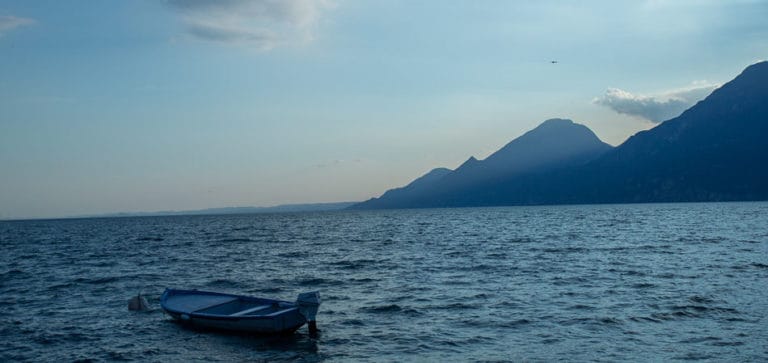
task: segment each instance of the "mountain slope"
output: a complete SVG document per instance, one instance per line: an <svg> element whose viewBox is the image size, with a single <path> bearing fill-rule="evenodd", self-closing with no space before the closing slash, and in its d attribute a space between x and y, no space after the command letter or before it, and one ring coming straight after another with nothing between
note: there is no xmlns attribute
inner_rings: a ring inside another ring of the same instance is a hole
<svg viewBox="0 0 768 363"><path fill-rule="evenodd" d="M437 168L416 179L404 187L392 189L385 192L379 199L384 201L406 199L413 195L426 192L436 184L444 177L452 172L452 170L445 168Z"/></svg>
<svg viewBox="0 0 768 363"><path fill-rule="evenodd" d="M587 174L580 177L583 184L578 191L584 201L634 202L748 200L768 198L768 110L768 61L749 66L738 76L676 118L669 120L650 130L636 134L619 147L591 164L582 173L598 176L589 187Z"/></svg>
<svg viewBox="0 0 768 363"><path fill-rule="evenodd" d="M359 208L404 208L424 206L438 206L453 202L457 197L461 198L465 189L477 187L500 180L527 173L550 170L575 165L580 165L610 150L611 146L600 141L594 133L585 126L561 119L551 119L512 141L482 161L471 157L454 171L440 169L439 177L433 177L434 170L405 187L393 189L385 193L379 198L375 198L354 207Z"/></svg>

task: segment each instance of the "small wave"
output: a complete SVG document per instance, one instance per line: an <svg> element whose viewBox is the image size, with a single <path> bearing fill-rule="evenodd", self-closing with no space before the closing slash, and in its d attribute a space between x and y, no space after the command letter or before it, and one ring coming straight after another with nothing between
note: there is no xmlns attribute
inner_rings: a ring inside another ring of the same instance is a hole
<svg viewBox="0 0 768 363"><path fill-rule="evenodd" d="M450 279L452 280L444 281L443 283L444 285L448 285L465 286L472 285L476 282L466 280Z"/></svg>
<svg viewBox="0 0 768 363"><path fill-rule="evenodd" d="M65 283L55 284L48 287L48 290L54 290L65 289L76 285L77 284L70 282Z"/></svg>
<svg viewBox="0 0 768 363"><path fill-rule="evenodd" d="M680 360L694 360L698 361L705 360L711 360L716 357L712 355L696 352L690 352L683 355L674 356L673 359Z"/></svg>
<svg viewBox="0 0 768 363"><path fill-rule="evenodd" d="M673 309L683 311L691 311L711 313L728 314L737 314L740 312L737 310L732 308L720 307L714 306L716 307L710 307L699 305L683 305L679 306L674 306Z"/></svg>
<svg viewBox="0 0 768 363"><path fill-rule="evenodd" d="M497 327L504 328L516 328L532 324L532 321L527 319L519 319L515 320L507 321L497 323L495 324Z"/></svg>
<svg viewBox="0 0 768 363"><path fill-rule="evenodd" d="M547 253L579 253L588 252L588 248L578 247L559 247L557 248L547 248L541 249L542 252Z"/></svg>
<svg viewBox="0 0 768 363"><path fill-rule="evenodd" d="M591 284L593 280L582 276L568 277L564 278L558 276L553 278L553 285L558 286L569 286L577 284Z"/></svg>
<svg viewBox="0 0 768 363"><path fill-rule="evenodd" d="M505 260L509 258L509 255L505 252L493 252L486 255L486 258L491 259L501 260Z"/></svg>
<svg viewBox="0 0 768 363"><path fill-rule="evenodd" d="M594 310L596 309L594 306L581 304L575 304L577 305L573 305L567 308L569 310L583 310L581 311L588 310Z"/></svg>
<svg viewBox="0 0 768 363"><path fill-rule="evenodd" d="M651 314L651 318L663 321L667 321L694 318L699 318L714 314L717 315L721 315L725 314L729 315L740 314L736 309L720 307L711 307L700 305L675 305L670 308L670 311Z"/></svg>
<svg viewBox="0 0 768 363"><path fill-rule="evenodd" d="M760 244L762 242L758 240L747 239L749 240L739 240L740 243L756 244Z"/></svg>
<svg viewBox="0 0 768 363"><path fill-rule="evenodd" d="M320 278L301 278L296 282L301 286L335 286L342 285L343 282L336 280Z"/></svg>
<svg viewBox="0 0 768 363"><path fill-rule="evenodd" d="M311 254L308 252L298 251L295 251L291 252L285 252L277 254L278 257L287 258L300 258L307 257Z"/></svg>
<svg viewBox="0 0 768 363"><path fill-rule="evenodd" d="M364 311L366 312L377 313L397 312L402 311L402 309L399 305L395 304L391 304L389 305L385 305L370 307L365 307L360 309Z"/></svg>
<svg viewBox="0 0 768 363"><path fill-rule="evenodd" d="M256 241L250 238L225 238L223 239L219 239L214 242L228 243L245 242L254 242Z"/></svg>
<svg viewBox="0 0 768 363"><path fill-rule="evenodd" d="M32 341L42 345L52 345L71 342L78 343L92 341L97 341L100 339L94 336L77 332L57 333L59 332L40 332L35 334L31 337Z"/></svg>
<svg viewBox="0 0 768 363"><path fill-rule="evenodd" d="M18 306L19 302L17 298L13 297L0 297L0 306Z"/></svg>
<svg viewBox="0 0 768 363"><path fill-rule="evenodd" d="M89 278L78 278L72 281L76 283L89 284L97 285L100 284L105 284L114 282L118 281L123 277L115 276L109 276L111 277Z"/></svg>
<svg viewBox="0 0 768 363"><path fill-rule="evenodd" d="M340 324L348 326L365 326L365 324L362 320L356 319L346 319L348 320L341 321Z"/></svg>
<svg viewBox="0 0 768 363"><path fill-rule="evenodd" d="M674 279L678 277L679 276L673 273L664 273L660 274L654 275L654 277L664 279Z"/></svg>
<svg viewBox="0 0 768 363"><path fill-rule="evenodd" d="M227 279L217 279L206 283L206 286L212 287L223 288L236 288L241 287L244 285L243 284L237 281L235 281Z"/></svg>
<svg viewBox="0 0 768 363"><path fill-rule="evenodd" d="M534 238L528 237L519 237L515 238L512 238L507 240L506 242L511 243L519 244L532 243L536 241Z"/></svg>
<svg viewBox="0 0 768 363"><path fill-rule="evenodd" d="M676 241L693 244L717 244L726 241L727 239L723 237L705 237L701 238L691 237L678 237Z"/></svg>
<svg viewBox="0 0 768 363"><path fill-rule="evenodd" d="M696 295L689 298L688 300L694 303L699 304L708 304L715 303L715 300L705 297Z"/></svg>
<svg viewBox="0 0 768 363"><path fill-rule="evenodd" d="M522 305L523 306L520 302L510 301L505 300L492 305L494 308L507 309L520 309Z"/></svg>
<svg viewBox="0 0 768 363"><path fill-rule="evenodd" d="M575 325L590 325L609 326L613 326L623 324L623 322L621 319L613 317L582 317L578 318L574 318L566 320L560 322L561 324L566 326Z"/></svg>
<svg viewBox="0 0 768 363"><path fill-rule="evenodd" d="M252 290L253 292L260 293L264 293L271 294L278 293L283 291L283 289L278 287L267 287L265 288L260 288Z"/></svg>
<svg viewBox="0 0 768 363"><path fill-rule="evenodd" d="M363 312L375 314L385 314L398 313L398 315L413 316L418 316L423 314L418 311L411 308L404 308L396 304L390 304L388 305L384 305L359 308Z"/></svg>
<svg viewBox="0 0 768 363"><path fill-rule="evenodd" d="M560 338L545 338L540 341L541 344L548 345L552 345L560 342L564 340Z"/></svg>
<svg viewBox="0 0 768 363"><path fill-rule="evenodd" d="M107 361L130 361L132 360L129 356L124 353L115 351L109 351L105 353L105 357Z"/></svg>
<svg viewBox="0 0 768 363"><path fill-rule="evenodd" d="M364 284L376 282L380 281L380 279L366 278L353 278L349 280L349 282L354 283L360 284Z"/></svg>
<svg viewBox="0 0 768 363"><path fill-rule="evenodd" d="M476 309L479 307L475 305L466 304L462 303L450 303L452 304L440 305L434 305L428 306L429 309L440 310L465 310Z"/></svg>
<svg viewBox="0 0 768 363"><path fill-rule="evenodd" d="M636 283L630 286L635 289L644 289L653 288L658 286L652 283Z"/></svg>
<svg viewBox="0 0 768 363"><path fill-rule="evenodd" d="M117 261L110 261L104 260L102 261L95 261L91 263L90 262L90 266L97 267L111 267L119 265Z"/></svg>
<svg viewBox="0 0 768 363"><path fill-rule="evenodd" d="M626 276L641 277L645 277L647 274L645 272L634 270L621 270L617 272L619 272L623 275Z"/></svg>
<svg viewBox="0 0 768 363"><path fill-rule="evenodd" d="M614 317L602 317L596 319L597 322L608 325L614 325L623 324L622 320Z"/></svg>
<svg viewBox="0 0 768 363"><path fill-rule="evenodd" d="M351 270L355 270L367 267L374 265L379 262L378 260L366 259L359 260L351 260L339 261L331 263L331 265L337 266L342 269Z"/></svg>
<svg viewBox="0 0 768 363"><path fill-rule="evenodd" d="M159 236L141 236L136 238L137 241L152 241L157 242L164 241L164 238Z"/></svg>
<svg viewBox="0 0 768 363"><path fill-rule="evenodd" d="M697 337L680 340L679 343L691 344L708 342L715 341L720 341L721 339L722 338L712 336L708 336L706 337Z"/></svg>
<svg viewBox="0 0 768 363"><path fill-rule="evenodd" d="M8 279L19 276L25 274L25 272L21 270L17 269L13 269L8 271L0 273L0 279Z"/></svg>
<svg viewBox="0 0 768 363"><path fill-rule="evenodd" d="M652 317L639 316L641 317L631 317L628 319L634 322L642 322L660 323L663 321L656 318Z"/></svg>
<svg viewBox="0 0 768 363"><path fill-rule="evenodd" d="M663 320L674 320L678 318L695 318L700 317L703 315L698 313L684 310L679 310L681 311L676 311L672 313L668 313L654 314Z"/></svg>
<svg viewBox="0 0 768 363"><path fill-rule="evenodd" d="M499 265L480 264L478 265L464 265L456 269L459 271L491 271L499 269ZM505 269L509 269L507 268L505 267Z"/></svg>

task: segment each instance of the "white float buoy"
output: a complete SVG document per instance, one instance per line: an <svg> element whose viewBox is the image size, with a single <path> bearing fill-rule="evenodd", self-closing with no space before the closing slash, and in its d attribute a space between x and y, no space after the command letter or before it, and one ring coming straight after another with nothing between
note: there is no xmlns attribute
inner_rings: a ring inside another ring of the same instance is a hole
<svg viewBox="0 0 768 363"><path fill-rule="evenodd" d="M150 310L147 300L139 293L138 295L131 298L128 303L128 310L131 311L145 311Z"/></svg>

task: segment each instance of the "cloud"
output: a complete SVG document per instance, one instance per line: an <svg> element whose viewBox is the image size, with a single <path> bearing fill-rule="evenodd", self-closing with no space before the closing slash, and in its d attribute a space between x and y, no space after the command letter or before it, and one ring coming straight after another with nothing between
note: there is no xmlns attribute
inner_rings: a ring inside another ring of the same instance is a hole
<svg viewBox="0 0 768 363"><path fill-rule="evenodd" d="M36 23L36 21L32 19L12 16L6 15L0 15L0 37L6 33L14 29L19 27L31 25Z"/></svg>
<svg viewBox="0 0 768 363"><path fill-rule="evenodd" d="M168 0L167 4L180 14L185 25L187 34L198 40L254 47L261 50L268 50L281 45L311 41L314 37L314 31L323 11L332 6L330 0Z"/></svg>
<svg viewBox="0 0 768 363"><path fill-rule="evenodd" d="M641 118L655 123L659 123L677 116L716 89L719 85L699 81L694 83L689 87L666 92L655 95L638 95L616 88L609 88L603 96L592 100L596 104L605 106L619 113Z"/></svg>

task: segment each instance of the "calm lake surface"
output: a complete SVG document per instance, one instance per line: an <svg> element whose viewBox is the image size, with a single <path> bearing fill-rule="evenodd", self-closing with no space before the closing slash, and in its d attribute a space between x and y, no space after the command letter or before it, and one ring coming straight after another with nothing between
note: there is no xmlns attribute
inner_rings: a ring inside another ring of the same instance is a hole
<svg viewBox="0 0 768 363"><path fill-rule="evenodd" d="M610 205L237 215L118 218L0 222L0 361L72 361L76 360L199 361L540 361L563 360L637 361L660 360L768 361L768 203L715 203L703 204ZM224 291L293 300L300 291L320 290L323 300L318 316L319 338L309 338L305 327L289 337L257 337L193 331L171 322L159 309L159 296L166 287ZM156 310L149 312L127 312L127 300L141 290Z"/></svg>

